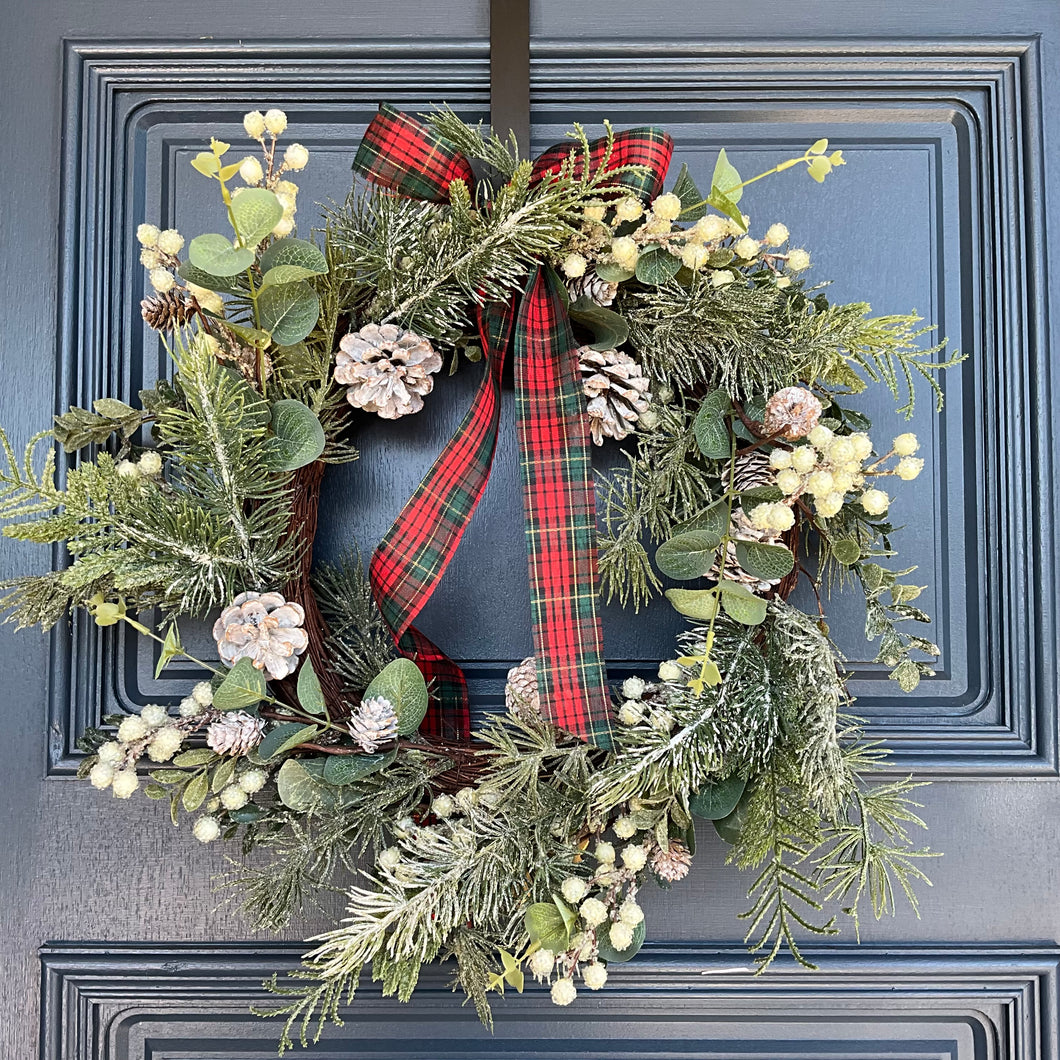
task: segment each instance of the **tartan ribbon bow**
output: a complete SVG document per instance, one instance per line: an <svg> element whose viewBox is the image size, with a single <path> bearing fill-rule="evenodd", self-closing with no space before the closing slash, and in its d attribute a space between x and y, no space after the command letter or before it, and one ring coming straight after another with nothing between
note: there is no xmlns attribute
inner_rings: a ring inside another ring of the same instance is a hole
<svg viewBox="0 0 1060 1060"><path fill-rule="evenodd" d="M466 681L459 667L412 625L450 561L483 492L490 473L498 431L503 366L510 347L514 356L517 419L531 593L533 640L542 710L557 726L600 746L610 746L610 707L597 602L596 518L589 443L575 341L554 274L538 265L509 303L491 303L476 310L487 368L473 402L461 424L375 550L368 570L375 598L400 650L414 659L431 683L436 705L423 724L427 732L460 740L470 735L470 717ZM470 161L447 141L414 118L383 103L364 134L352 168L372 182L400 195L435 202L447 202L452 181L474 181ZM614 135L608 168L637 164L644 169L617 174L609 185L649 199L659 194L672 152L672 138L659 129L643 127ZM532 166L535 183L555 175L570 156L570 145L559 144L544 152ZM590 144L590 162L602 165L608 142L601 139Z"/></svg>

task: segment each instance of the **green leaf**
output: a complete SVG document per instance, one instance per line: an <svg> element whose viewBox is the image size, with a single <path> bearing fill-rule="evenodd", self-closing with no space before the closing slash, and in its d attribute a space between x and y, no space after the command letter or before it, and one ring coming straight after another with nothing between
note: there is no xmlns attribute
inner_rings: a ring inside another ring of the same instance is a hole
<svg viewBox="0 0 1060 1060"><path fill-rule="evenodd" d="M777 486L761 486L740 492L740 505L748 515L755 508L763 503L781 501L784 495Z"/></svg>
<svg viewBox="0 0 1060 1060"><path fill-rule="evenodd" d="M274 402L271 407L272 443L264 455L265 464L270 470L282 472L295 470L314 462L323 452L326 442L325 433L318 417L310 408L300 401L288 398Z"/></svg>
<svg viewBox="0 0 1060 1060"><path fill-rule="evenodd" d="M625 269L612 262L596 264L595 271L599 277L609 283L620 283L633 277L636 273L632 270Z"/></svg>
<svg viewBox="0 0 1060 1060"><path fill-rule="evenodd" d="M733 844L738 842L749 812L751 791L749 787L744 792L734 809L726 816L714 821L714 827L718 834L726 843Z"/></svg>
<svg viewBox="0 0 1060 1060"><path fill-rule="evenodd" d="M716 589L698 590L674 589L667 590L665 595L675 609L682 614L697 621L708 621L715 616L718 605Z"/></svg>
<svg viewBox="0 0 1060 1060"><path fill-rule="evenodd" d="M263 288L258 298L257 306L262 327L269 332L276 343L287 346L296 344L308 336L316 325L320 312L320 300L315 290L304 281Z"/></svg>
<svg viewBox="0 0 1060 1060"><path fill-rule="evenodd" d="M518 960L504 949L500 951L503 968L503 979L519 993L523 992L525 981L524 973Z"/></svg>
<svg viewBox="0 0 1060 1060"><path fill-rule="evenodd" d="M292 266L305 270L311 274L328 274L328 264L322 252L311 242L293 237L284 237L273 242L262 254L259 264L264 274L277 267Z"/></svg>
<svg viewBox="0 0 1060 1060"><path fill-rule="evenodd" d="M708 202L731 219L741 230L746 231L741 213L736 203L716 187L712 187Z"/></svg>
<svg viewBox="0 0 1060 1060"><path fill-rule="evenodd" d="M903 692L912 692L919 684L921 675L918 667L913 660L905 659L888 676L897 683Z"/></svg>
<svg viewBox="0 0 1060 1060"><path fill-rule="evenodd" d="M166 634L155 670L155 680L159 678L166 665L175 657L183 653L179 632L176 622L171 622Z"/></svg>
<svg viewBox="0 0 1060 1060"><path fill-rule="evenodd" d="M192 167L202 174L208 177L213 177L218 173L220 166L217 158L213 152L199 152L190 162Z"/></svg>
<svg viewBox="0 0 1060 1060"><path fill-rule="evenodd" d="M681 260L663 248L659 247L642 253L637 262L635 273L637 279L644 284L653 285L660 285L664 284L674 277L681 267Z"/></svg>
<svg viewBox="0 0 1060 1060"><path fill-rule="evenodd" d="M394 708L398 721L398 734L404 736L416 732L424 719L428 706L428 690L422 673L412 660L402 658L389 663L372 681L364 693L364 698L381 697L390 702Z"/></svg>
<svg viewBox="0 0 1060 1060"><path fill-rule="evenodd" d="M693 795L689 802L689 808L693 814L701 818L714 821L727 817L736 807L746 787L746 781L738 776L732 776L727 779L708 784Z"/></svg>
<svg viewBox="0 0 1060 1060"><path fill-rule="evenodd" d="M655 554L655 562L662 573L677 580L689 580L705 576L714 564L717 550L721 537L716 538L706 531L694 531L676 535L660 545Z"/></svg>
<svg viewBox="0 0 1060 1060"><path fill-rule="evenodd" d="M679 533L687 533L702 531L716 538L718 545L723 538L730 520L729 507L726 501L722 500L714 503L694 517L676 527Z"/></svg>
<svg viewBox="0 0 1060 1060"><path fill-rule="evenodd" d="M726 418L730 408L730 400L727 394L720 389L714 391L705 398L696 415L693 426L697 444L703 455L711 459L727 459L731 453L731 436Z"/></svg>
<svg viewBox="0 0 1060 1060"><path fill-rule="evenodd" d="M794 557L789 548L781 544L768 544L750 541L737 541L735 548L737 562L746 571L763 580L783 579L794 567Z"/></svg>
<svg viewBox="0 0 1060 1060"><path fill-rule="evenodd" d="M304 812L331 796L328 786L319 778L307 769L305 763L298 759L288 759L281 767L276 776L277 794L284 805L297 812Z"/></svg>
<svg viewBox="0 0 1060 1060"><path fill-rule="evenodd" d="M237 810L232 810L228 811L228 815L231 820L240 824L248 824L256 822L266 815L265 809L253 803L248 803L247 805Z"/></svg>
<svg viewBox="0 0 1060 1060"><path fill-rule="evenodd" d="M723 578L718 585L720 592L722 606L727 615L735 621L748 626L760 625L765 619L767 611L767 601L756 596L743 585Z"/></svg>
<svg viewBox="0 0 1060 1060"><path fill-rule="evenodd" d="M305 712L316 715L324 715L326 711L326 705L318 677L315 673L311 660L307 654L304 658L299 671L297 681L297 695L300 706Z"/></svg>
<svg viewBox="0 0 1060 1060"><path fill-rule="evenodd" d="M837 562L845 566L850 566L857 562L861 556L860 544L854 538L841 538L830 542L832 554Z"/></svg>
<svg viewBox="0 0 1060 1060"><path fill-rule="evenodd" d="M871 592L876 591L883 587L886 580L886 571L880 565L873 563L866 563L860 565L860 572L866 588Z"/></svg>
<svg viewBox="0 0 1060 1060"><path fill-rule="evenodd" d="M627 340L629 332L628 324L621 315L592 301L588 296L582 295L569 306L568 311L571 318L593 331L594 340L591 344L592 349L601 351L614 349Z"/></svg>
<svg viewBox="0 0 1060 1060"><path fill-rule="evenodd" d="M151 799L158 800L163 799L169 796L169 791L160 784L154 783L149 783L145 785L144 792L147 797Z"/></svg>
<svg viewBox="0 0 1060 1060"><path fill-rule="evenodd" d="M623 963L632 959L639 951L643 945L646 937L646 922L642 921L634 927L632 941L629 947L620 951L614 948L610 940L610 921L598 930L598 938L599 958L608 963Z"/></svg>
<svg viewBox="0 0 1060 1060"><path fill-rule="evenodd" d="M246 294L246 287L242 275L231 277L221 277L207 272L194 266L190 261L182 262L177 271L178 275L189 282L212 291L236 294Z"/></svg>
<svg viewBox="0 0 1060 1060"><path fill-rule="evenodd" d="M207 748L195 748L178 754L173 760L173 765L183 767L192 767L204 765L211 763L218 757L215 752Z"/></svg>
<svg viewBox="0 0 1060 1060"><path fill-rule="evenodd" d="M265 736L256 749L260 758L266 762L316 737L321 730L319 726L311 724L307 725L300 722L284 722L275 724Z"/></svg>
<svg viewBox="0 0 1060 1060"><path fill-rule="evenodd" d="M366 755L362 754L348 755L331 755L327 757L323 770L323 780L336 787L346 786L382 770L392 764L397 759L397 749L384 754Z"/></svg>
<svg viewBox="0 0 1060 1060"><path fill-rule="evenodd" d="M209 793L209 787L206 772L200 772L192 778L184 789L181 800L184 809L188 812L193 812L199 808Z"/></svg>
<svg viewBox="0 0 1060 1060"><path fill-rule="evenodd" d="M280 265L266 271L262 278L261 287L268 287L307 279L317 274L314 270L306 269L296 265Z"/></svg>
<svg viewBox="0 0 1060 1060"><path fill-rule="evenodd" d="M236 759L232 757L222 760L214 770L211 782L211 791L216 794L222 790L231 780L236 768Z"/></svg>
<svg viewBox="0 0 1060 1060"><path fill-rule="evenodd" d="M226 711L244 709L261 701L267 695L267 683L262 671L255 668L250 658L243 658L238 660L215 691L213 705L217 710Z"/></svg>
<svg viewBox="0 0 1060 1060"><path fill-rule="evenodd" d="M192 265L206 273L222 278L233 276L244 271L254 263L254 251L248 248L236 248L224 235L212 233L194 237L189 246L189 259Z"/></svg>
<svg viewBox="0 0 1060 1060"><path fill-rule="evenodd" d="M694 222L707 214L708 210L707 205L704 201L704 197L690 175L687 164L683 164L673 187L673 192L681 200L682 206L681 220L690 223Z"/></svg>
<svg viewBox="0 0 1060 1060"><path fill-rule="evenodd" d="M741 186L742 178L737 170L728 159L726 151L722 148L719 153L711 180L712 189L716 189L734 205L740 202L744 190Z"/></svg>
<svg viewBox="0 0 1060 1060"><path fill-rule="evenodd" d="M187 778L188 774L184 770L178 769L160 769L152 771L149 775L155 781L161 784L168 784L183 783Z"/></svg>
<svg viewBox="0 0 1060 1060"><path fill-rule="evenodd" d="M244 325L236 324L226 320L225 327L250 345L256 347L263 348L269 344L271 340L270 332ZM267 411L267 404L262 402ZM239 374L233 369L233 374Z"/></svg>
<svg viewBox="0 0 1060 1060"><path fill-rule="evenodd" d="M828 146L828 142L827 138L821 138L814 142L814 144L808 149L808 153L814 155L823 155L827 150Z"/></svg>
<svg viewBox="0 0 1060 1060"><path fill-rule="evenodd" d="M283 216L283 207L275 193L265 188L245 188L232 198L231 208L235 227L243 244L248 248L254 247L268 236Z"/></svg>
<svg viewBox="0 0 1060 1060"><path fill-rule="evenodd" d="M553 902L539 902L531 905L527 910L524 917L524 927L531 941L541 948L548 949L555 953L565 952L569 945L570 933L564 916Z"/></svg>

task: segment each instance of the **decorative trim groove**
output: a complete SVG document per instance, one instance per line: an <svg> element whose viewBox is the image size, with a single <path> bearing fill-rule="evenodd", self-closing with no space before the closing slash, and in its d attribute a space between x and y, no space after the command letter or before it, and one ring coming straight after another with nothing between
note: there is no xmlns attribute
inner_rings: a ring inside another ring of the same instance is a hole
<svg viewBox="0 0 1060 1060"><path fill-rule="evenodd" d="M523 996L497 1000L492 1038L450 991L447 970L432 968L425 977L412 1007L380 996L377 987L365 985L345 1015L346 1027L329 1032L312 1054L317 1057L360 1056L452 1060L469 1057L517 1057L521 1060L558 1060L576 1053L600 1060L620 1053L628 1057L794 1060L914 1058L918 1060L1058 1060L1057 983L1060 949L1054 946L818 946L809 954L822 968L812 975L784 961L759 980L746 968L746 952L739 946L648 944L632 964L615 967L606 989L565 1010L553 1007L544 988L531 985ZM265 1060L275 1055L277 1023L252 1016L247 1006L268 1001L259 981L278 968L295 966L299 949L289 944L210 944L50 943L42 948L42 1026L40 1060L186 1060L195 1057Z"/></svg>
<svg viewBox="0 0 1060 1060"><path fill-rule="evenodd" d="M936 553L940 618L936 634L960 668L947 667L900 706L872 667L857 666L855 689L872 733L894 749L896 769L954 777L1057 776L1058 693L1055 666L1057 588L1051 528L1050 368L1044 335L1046 292L1042 197L1035 193L1043 175L1038 42L1009 39L945 42L808 41L794 44L688 45L538 41L532 48L533 118L541 138L575 117L691 126L690 150L713 148L718 126L747 146L773 146L804 121L841 123L855 144L875 148L914 143L925 154L935 219L951 227L934 231L937 279L931 308L950 337L973 356L951 386L951 412L940 420L939 457L943 479L935 523L961 547ZM444 99L471 116L486 116L490 96L486 43L374 43L363 56L356 43L249 47L201 42L186 46L68 43L64 95L62 361L55 406L84 404L102 392L128 395L163 371L145 351L142 327L120 317L120 297L142 280L127 233L145 203L144 172L162 172L150 205L173 212L176 155L190 146L202 117L235 123L248 105L280 101L327 146L365 123L381 97L414 109ZM190 672L153 681L150 661L118 630L99 631L81 617L53 634L49 773L71 775L80 758L73 745L79 731L114 710L180 699ZM506 665L486 659L469 667L472 687L494 692ZM969 426L986 425L973 439Z"/></svg>

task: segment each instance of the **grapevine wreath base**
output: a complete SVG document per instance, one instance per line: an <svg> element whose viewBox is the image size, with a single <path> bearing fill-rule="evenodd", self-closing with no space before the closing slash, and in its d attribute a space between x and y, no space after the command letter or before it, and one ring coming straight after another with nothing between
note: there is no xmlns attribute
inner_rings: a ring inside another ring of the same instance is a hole
<svg viewBox="0 0 1060 1060"><path fill-rule="evenodd" d="M664 191L672 144L665 131L643 127L589 141L581 129L533 162L519 159L516 146L440 110L421 121L382 106L357 151L353 169L366 179L308 240L293 235L302 145L277 146L287 120L280 110L245 115L245 130L261 151L242 158L217 139L191 163L218 192L230 231L185 238L145 222L136 233L151 289L141 313L167 346L174 372L132 406L109 397L62 415L18 457L3 436L5 534L68 549L61 569L10 581L5 604L18 624L48 628L73 608L86 607L101 626L123 622L160 643L158 672L184 651L177 620L209 615L219 656L175 711L153 704L84 734L82 776L122 800L139 791L190 818L199 841L238 840L243 852L226 881L256 925L274 930L350 871L344 922L317 938L294 978L269 983L286 1023L280 1048L320 1031L368 968L387 993L410 998L422 964L453 957L459 984L488 1024L490 992L545 979L557 1005L605 985L614 963L631 959L647 934L639 888L683 880L695 855L694 819L712 820L736 867L752 870L746 940L764 969L783 946L804 964L795 934L835 931L826 903L855 919L863 902L879 917L922 876L909 830L920 824L909 781L872 781L884 751L863 741L823 613L804 613L788 601L797 584L859 586L867 600L867 634L899 687L911 690L939 649L904 626L929 619L912 604L920 590L893 564L887 479L914 480L924 465L911 432L879 446L848 396L881 383L912 413L914 380L926 380L941 404L933 360L915 316L870 317L867 304L834 305L805 279L812 263L781 222L757 228L739 208L747 185L790 168L820 182L844 161L825 141L747 181L721 152L706 196L683 168ZM413 623L447 565L487 481L497 431L503 365L514 362L535 651L509 673L505 713L486 717L472 736L464 675ZM321 481L328 465L353 459L360 426L415 414L455 370L482 375L472 408L364 569L355 548L335 566L311 564ZM657 673L610 687L602 661L598 594L638 609L662 591L689 625ZM625 462L594 484L591 453L596 446L621 446ZM53 440L70 456L60 483Z"/></svg>

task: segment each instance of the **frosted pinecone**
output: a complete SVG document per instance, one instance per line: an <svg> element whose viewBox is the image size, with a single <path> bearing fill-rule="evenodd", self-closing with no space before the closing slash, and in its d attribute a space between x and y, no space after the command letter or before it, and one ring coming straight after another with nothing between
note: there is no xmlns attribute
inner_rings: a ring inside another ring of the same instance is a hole
<svg viewBox="0 0 1060 1060"><path fill-rule="evenodd" d="M217 754L235 756L245 755L261 742L266 721L242 711L227 714L207 727L206 736L208 746Z"/></svg>
<svg viewBox="0 0 1060 1060"><path fill-rule="evenodd" d="M168 291L143 299L140 304L143 318L152 329L161 332L168 332L187 323L198 309L198 302L183 288L173 287Z"/></svg>
<svg viewBox="0 0 1060 1060"><path fill-rule="evenodd" d="M618 290L618 284L603 279L594 270L585 272L582 276L566 279L566 285L572 302L582 296L590 298L594 303L600 306L610 306L613 302Z"/></svg>
<svg viewBox="0 0 1060 1060"><path fill-rule="evenodd" d="M760 450L754 450L737 456L734 474L734 488L740 492L764 486L774 486L774 472L767 455Z"/></svg>
<svg viewBox="0 0 1060 1060"><path fill-rule="evenodd" d="M805 437L818 423L822 410L822 403L809 389L794 386L784 388L773 394L767 403L764 420L764 426L767 433L792 441Z"/></svg>
<svg viewBox="0 0 1060 1060"><path fill-rule="evenodd" d="M781 579L761 579L743 569L737 561L736 542L740 541L770 544L774 543L778 535L777 531L759 529L753 526L741 507L733 510L724 575L726 579L743 585L756 594L767 592L778 584ZM720 573L719 565L716 561L706 576L717 581Z"/></svg>
<svg viewBox="0 0 1060 1060"><path fill-rule="evenodd" d="M337 383L348 386L347 399L351 405L377 414L383 419L394 419L422 410L423 397L433 389L433 374L442 368L442 358L426 339L391 324L379 325L373 323L343 337L336 358L334 377Z"/></svg>
<svg viewBox="0 0 1060 1060"><path fill-rule="evenodd" d="M365 752L369 754L375 753L379 745L389 742L397 736L398 719L393 704L383 697L373 697L364 700L348 722L348 727L351 734Z"/></svg>
<svg viewBox="0 0 1060 1060"><path fill-rule="evenodd" d="M628 355L616 350L598 351L584 345L578 351L583 391L589 399L587 409L593 443L603 445L604 438L623 439L634 430L639 416L648 410L650 402L649 381L636 361Z"/></svg>
<svg viewBox="0 0 1060 1060"><path fill-rule="evenodd" d="M651 859L651 868L660 879L672 883L681 880L688 874L692 860L692 855L684 843L678 840L670 839L668 849L657 847Z"/></svg>
<svg viewBox="0 0 1060 1060"><path fill-rule="evenodd" d="M261 593L250 591L238 595L214 623L213 632L220 658L231 667L241 658L250 658L255 668L265 671L271 680L279 680L289 676L297 669L299 657L308 647L308 636L303 628L305 613L300 604L287 602L282 594L275 592Z"/></svg>
<svg viewBox="0 0 1060 1060"><path fill-rule="evenodd" d="M536 660L529 656L516 666L509 669L505 689L505 705L510 714L517 717L540 717L540 697L537 676Z"/></svg>

